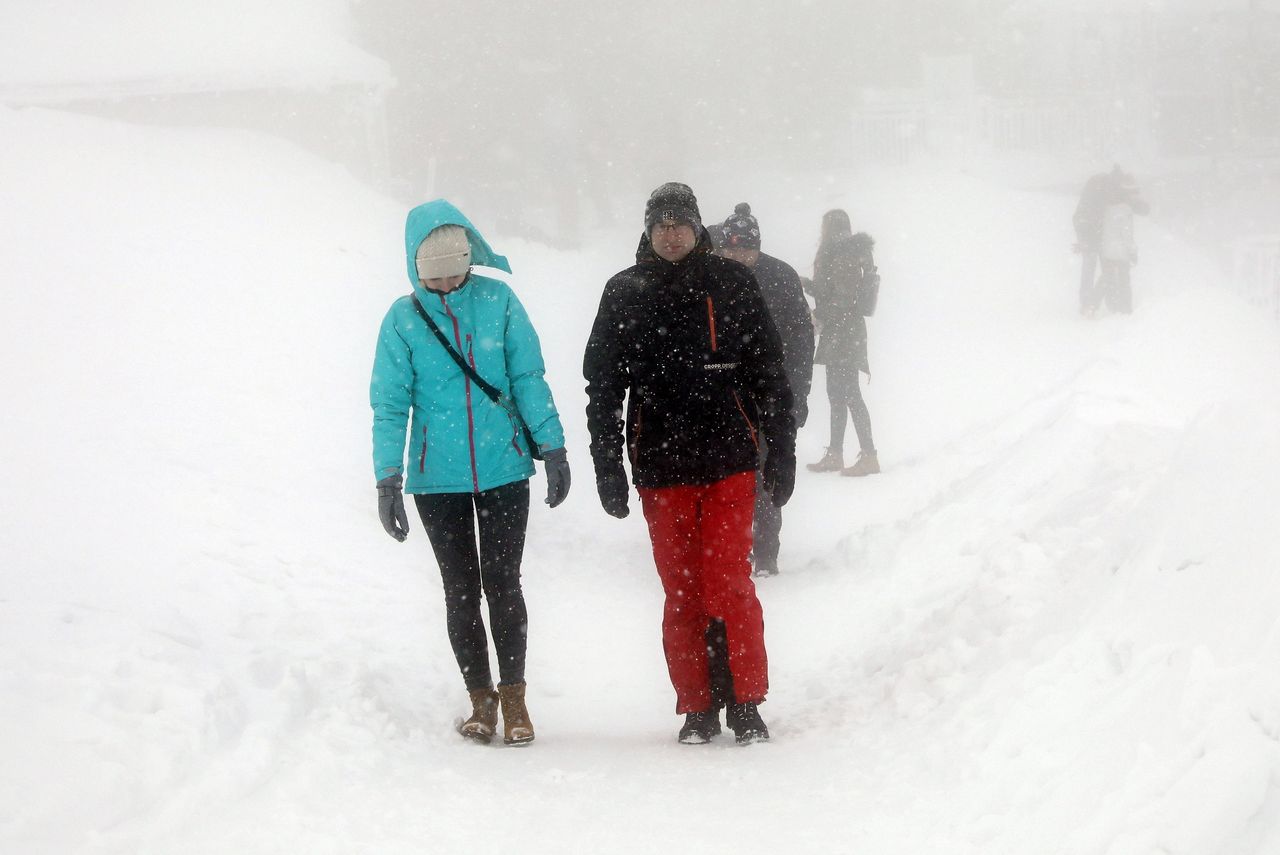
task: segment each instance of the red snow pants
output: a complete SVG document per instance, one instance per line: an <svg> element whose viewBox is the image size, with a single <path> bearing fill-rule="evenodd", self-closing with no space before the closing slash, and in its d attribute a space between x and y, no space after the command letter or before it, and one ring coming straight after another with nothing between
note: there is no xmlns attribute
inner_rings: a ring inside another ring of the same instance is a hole
<svg viewBox="0 0 1280 855"><path fill-rule="evenodd" d="M677 713L702 712L712 708L705 634L711 617L724 620L736 700L742 703L763 701L768 689L767 663L762 608L756 595L748 558L751 547L756 474L750 470L708 485L638 489L649 530L656 565L665 593L663 644L670 677L677 696Z"/></svg>

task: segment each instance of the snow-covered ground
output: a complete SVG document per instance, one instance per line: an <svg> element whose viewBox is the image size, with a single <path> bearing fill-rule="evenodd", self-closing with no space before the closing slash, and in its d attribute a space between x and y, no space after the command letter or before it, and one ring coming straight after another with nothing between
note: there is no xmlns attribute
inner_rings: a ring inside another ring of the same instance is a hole
<svg viewBox="0 0 1280 855"><path fill-rule="evenodd" d="M526 750L465 744L451 730L466 701L445 637L438 577L421 528L398 545L378 525L369 459L368 373L377 321L405 287L400 206L292 146L244 133L136 128L48 112L0 110L5 286L0 292L4 486L0 493L0 853L40 853L803 852L1230 855L1280 852L1280 533L1275 525L1280 469L1280 344L1275 327L1212 287L1213 268L1144 221L1135 316L1087 323L1075 316L1068 197L1017 191L953 173L915 171L825 182L822 198L752 197L769 248L807 272L822 209L842 203L877 237L884 287L871 330L872 383L866 390L885 473L865 480L801 473L785 525L781 575L761 582L771 663L770 744L681 747L659 640L661 597L640 515L616 522L598 508L586 448L580 354L604 278L629 261L644 200L631 199L636 228L599 236L577 255L488 235L518 271L513 281L540 330L577 480L563 508L534 507L524 573L530 616L529 701L539 740ZM802 464L822 453L827 412L820 373L799 447ZM695 182L708 220L725 216L740 193Z"/></svg>

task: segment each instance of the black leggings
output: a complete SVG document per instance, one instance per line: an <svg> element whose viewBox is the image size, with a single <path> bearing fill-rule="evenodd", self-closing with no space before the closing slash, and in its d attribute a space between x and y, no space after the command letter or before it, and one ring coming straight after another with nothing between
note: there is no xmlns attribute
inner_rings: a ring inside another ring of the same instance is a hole
<svg viewBox="0 0 1280 855"><path fill-rule="evenodd" d="M528 480L523 480L476 494L464 493L416 494L414 498L440 568L444 588L448 636L467 689L492 687L486 632L480 606L481 592L487 601L501 684L508 685L524 682L527 628L527 613L520 582L520 572L530 501ZM479 517L479 547L478 552L475 519Z"/></svg>
<svg viewBox="0 0 1280 855"><path fill-rule="evenodd" d="M869 411L862 397L859 386L859 370L852 365L828 364L826 368L826 389L830 404L830 446L833 450L842 452L847 418L851 413L861 452L875 453Z"/></svg>

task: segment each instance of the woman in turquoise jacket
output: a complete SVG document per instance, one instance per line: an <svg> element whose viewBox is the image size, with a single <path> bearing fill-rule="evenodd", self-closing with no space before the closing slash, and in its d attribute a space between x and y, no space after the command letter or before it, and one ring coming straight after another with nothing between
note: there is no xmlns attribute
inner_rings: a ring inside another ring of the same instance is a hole
<svg viewBox="0 0 1280 855"><path fill-rule="evenodd" d="M469 220L448 201L436 200L413 209L407 217L405 237L408 272L414 293L395 300L381 324L370 389L373 414L373 459L382 526L400 542L409 534L401 490L412 494L443 576L449 639L472 701L472 715L458 726L464 737L487 743L495 733L499 706L503 715L505 743L522 744L535 738L524 700L527 614L519 578L529 506L529 478L534 472L530 435L545 463L548 486L546 502L554 508L562 502L571 486L563 431L545 375L539 339L520 301L505 282L472 273L471 264L511 271L506 258L495 253ZM494 691L485 626L479 605L482 592L487 602L500 679ZM480 381L497 391L493 401Z"/></svg>

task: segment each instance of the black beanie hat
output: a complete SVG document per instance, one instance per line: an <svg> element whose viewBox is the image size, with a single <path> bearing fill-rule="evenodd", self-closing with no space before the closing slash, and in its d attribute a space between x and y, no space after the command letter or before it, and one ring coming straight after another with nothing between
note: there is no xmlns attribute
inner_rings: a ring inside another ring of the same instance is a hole
<svg viewBox="0 0 1280 855"><path fill-rule="evenodd" d="M744 202L735 206L734 212L724 223L722 227L723 236L719 246L728 248L759 249L761 245L761 238L758 223L755 217L751 215L751 209L749 204Z"/></svg>
<svg viewBox="0 0 1280 855"><path fill-rule="evenodd" d="M688 185L676 182L669 182L660 186L651 193L645 208L645 231L650 231L656 223L665 220L671 220L689 225L696 230L701 227L701 218L696 198Z"/></svg>

